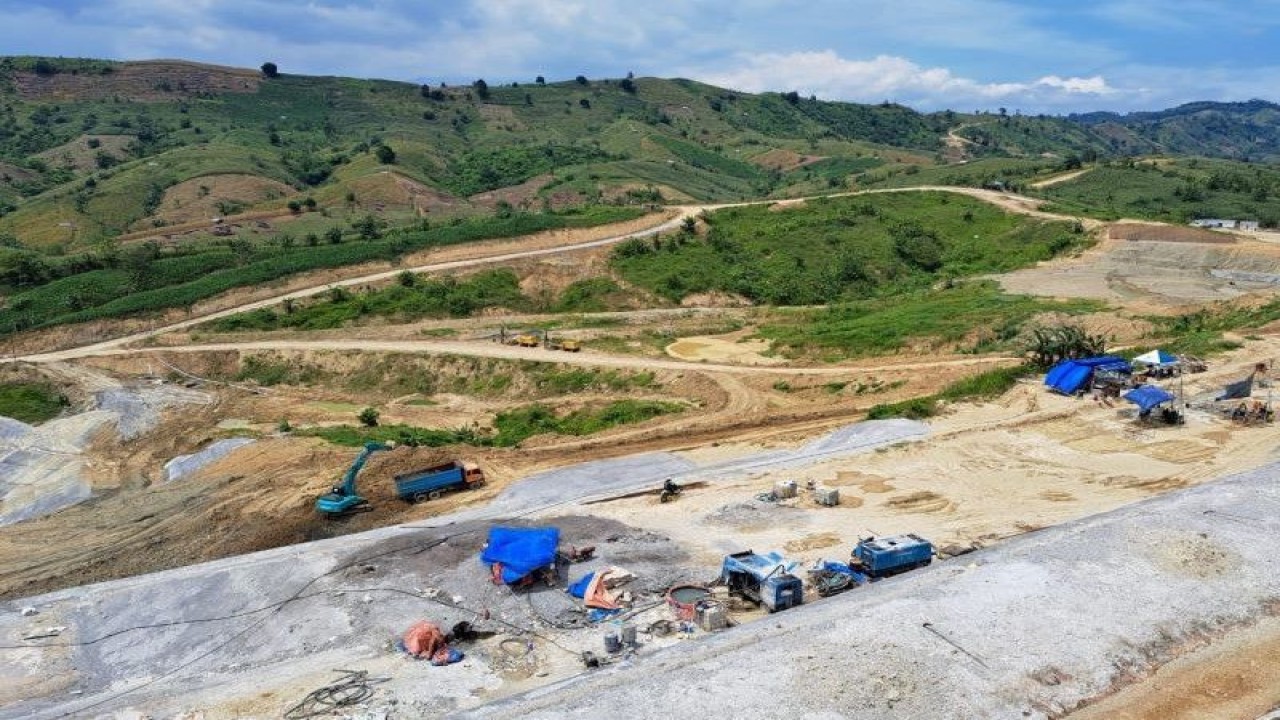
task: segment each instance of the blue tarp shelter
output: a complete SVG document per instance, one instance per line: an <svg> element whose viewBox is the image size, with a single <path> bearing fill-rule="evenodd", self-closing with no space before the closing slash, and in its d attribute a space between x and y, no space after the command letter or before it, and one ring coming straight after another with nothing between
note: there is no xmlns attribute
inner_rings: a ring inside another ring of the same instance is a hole
<svg viewBox="0 0 1280 720"><path fill-rule="evenodd" d="M1132 367L1128 361L1114 356L1100 356L1098 357L1064 360L1053 366L1045 376L1045 385L1060 393L1069 395L1073 394L1086 386L1096 371L1109 371L1132 372Z"/></svg>
<svg viewBox="0 0 1280 720"><path fill-rule="evenodd" d="M559 528L516 528L496 526L490 529L487 544L481 554L481 561L488 564L493 569L497 564L502 582L509 584L518 583L535 571L554 564L560 535Z"/></svg>
<svg viewBox="0 0 1280 720"><path fill-rule="evenodd" d="M1179 361L1176 356L1161 349L1157 349L1135 357L1132 362L1148 365L1162 366L1175 364Z"/></svg>
<svg viewBox="0 0 1280 720"><path fill-rule="evenodd" d="M1137 405L1142 413L1147 413L1157 405L1175 399L1174 395L1154 385L1143 385L1123 394L1123 398Z"/></svg>

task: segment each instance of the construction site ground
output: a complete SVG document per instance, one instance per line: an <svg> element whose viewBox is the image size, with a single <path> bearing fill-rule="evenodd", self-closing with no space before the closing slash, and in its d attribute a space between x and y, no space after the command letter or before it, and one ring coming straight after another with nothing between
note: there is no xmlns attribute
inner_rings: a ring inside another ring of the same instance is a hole
<svg viewBox="0 0 1280 720"><path fill-rule="evenodd" d="M567 337L619 336L618 351L561 352L493 343L494 326L531 324L532 316L360 327L319 333L210 335L185 318L112 341L84 344L87 328L12 347L59 351L27 356L22 371L60 383L83 412L37 427L0 427L8 450L56 458L25 490L26 503L46 489L63 506L0 507L0 677L0 718L80 716L129 711L156 717L277 717L344 666L391 678L351 717L423 717L452 713L573 715L587 697L643 717L661 716L691 697L659 684L742 689L739 709L768 707L765 689L810 710L856 717L1066 717L1181 717L1138 712L1186 694L1197 718L1258 716L1280 701L1257 662L1280 640L1273 619L1280 593L1270 555L1246 542L1249 531L1274 539L1277 526L1257 509L1273 502L1274 427L1232 424L1212 396L1280 351L1280 338L1264 328L1179 387L1189 404L1185 426L1140 424L1131 405L1052 395L1030 380L992 402L954 405L928 422L857 423L871 405L935 392L956 379L1019 358L916 352L835 365L797 365L751 337L755 307L632 310L603 327L571 329ZM977 550L929 569L772 617L734 604L741 627L710 637L659 634L665 588L713 579L726 552L777 550L798 563L845 558L859 536L916 532L953 551ZM316 515L312 505L353 459L356 450L277 430L352 423L359 408L377 404L384 422L429 427L485 426L504 408L537 400L567 411L620 395L685 403L685 411L581 438L537 435L514 448L401 448L374 456L360 478L373 510L336 522ZM1096 277L1100 297L1122 297L1165 313L1202 300L1268 290L1272 253L1265 239L1227 244L1107 240L1081 256L1000 278L1056 297L1087 294L1088 283L1045 284L1044 277ZM476 555L494 522L558 525L567 543L597 546L599 558L571 575L613 563L631 570L642 643L638 654L604 670L584 670L579 652L601 649L601 627L590 626L561 588L517 592L491 584ZM491 481L483 488L412 506L393 497L391 475L461 455L480 463ZM502 371L513 378L507 394L365 392L339 382L380 362L398 371L474 380ZM418 619L472 622L495 636L463 645L469 659L444 668L408 660L391 643ZM598 389L541 397L533 368L547 364L653 375L653 383L609 394ZM251 354L335 381L259 388L233 379ZM172 480L164 465L238 434L253 438ZM536 270L558 246L545 238L490 247ZM415 267L462 270L479 260L456 248L417 259ZM1126 315L1090 319L1137 343L1146 326ZM209 303L220 314L273 302L262 292ZM1151 280L1147 258L1177 245L1165 272L1186 282ZM659 503L656 490L666 476L690 485L675 502ZM839 489L841 505L820 508L805 489L810 485ZM802 491L794 501L760 499L780 481L795 481ZM1213 662L1227 669L1192 686L1182 681ZM586 261L603 250L585 246L568 257ZM595 231L602 247L625 236ZM347 283L386 281L382 270Z"/></svg>

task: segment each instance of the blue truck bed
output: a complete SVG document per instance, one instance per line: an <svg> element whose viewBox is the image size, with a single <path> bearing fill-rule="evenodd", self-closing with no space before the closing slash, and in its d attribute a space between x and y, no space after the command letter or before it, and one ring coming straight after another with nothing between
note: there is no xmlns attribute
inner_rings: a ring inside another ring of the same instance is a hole
<svg viewBox="0 0 1280 720"><path fill-rule="evenodd" d="M475 465L455 461L441 465L398 475L394 478L397 495L403 500L414 502L441 497L443 493L457 489L479 487L485 483L483 472Z"/></svg>

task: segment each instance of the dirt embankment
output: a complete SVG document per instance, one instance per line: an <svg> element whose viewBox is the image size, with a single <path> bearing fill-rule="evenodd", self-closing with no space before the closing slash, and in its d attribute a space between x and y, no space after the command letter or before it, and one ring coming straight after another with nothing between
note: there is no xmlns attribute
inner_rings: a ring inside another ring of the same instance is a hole
<svg viewBox="0 0 1280 720"><path fill-rule="evenodd" d="M13 80L19 96L26 100L55 101L119 99L140 102L171 100L182 97L195 97L205 93L242 92L255 93L262 79L261 73L251 70L172 60L131 62L115 65L105 72L59 73L48 75L25 72L14 73Z"/></svg>

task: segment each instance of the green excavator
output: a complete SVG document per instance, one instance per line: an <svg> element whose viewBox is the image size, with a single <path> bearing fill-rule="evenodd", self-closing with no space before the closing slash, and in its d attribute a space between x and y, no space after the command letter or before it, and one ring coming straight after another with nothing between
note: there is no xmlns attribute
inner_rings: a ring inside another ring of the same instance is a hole
<svg viewBox="0 0 1280 720"><path fill-rule="evenodd" d="M394 449L394 443L386 443L368 442L345 474L341 484L332 488L330 492L320 496L316 502L316 510L331 518L339 517L368 506L368 500L356 493L356 478L370 456L375 452Z"/></svg>

